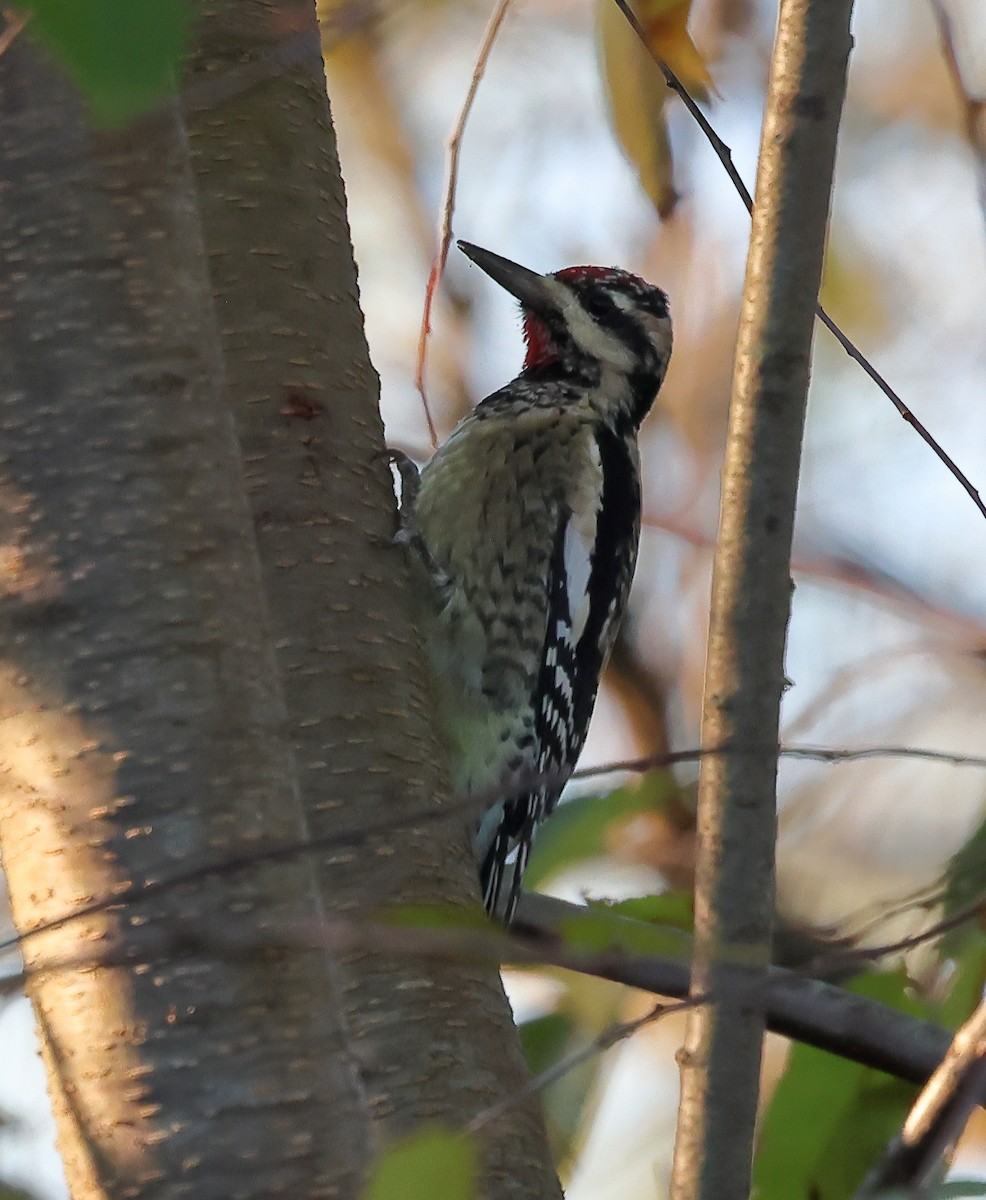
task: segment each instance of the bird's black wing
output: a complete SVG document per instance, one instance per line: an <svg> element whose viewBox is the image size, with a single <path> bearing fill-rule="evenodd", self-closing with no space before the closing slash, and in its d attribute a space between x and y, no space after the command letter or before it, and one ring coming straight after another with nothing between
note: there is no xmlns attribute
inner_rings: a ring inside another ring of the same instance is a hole
<svg viewBox="0 0 986 1200"><path fill-rule="evenodd" d="M546 627L534 692L536 781L530 789L507 799L499 828L479 872L487 911L509 923L517 903L536 828L551 813L583 747L596 696L600 676L624 611L635 560L640 508L639 476L624 440L604 429L597 437L603 482L600 505L592 521L576 521L568 510L560 514L549 565L546 601ZM516 858L505 896L508 857L516 850Z"/></svg>

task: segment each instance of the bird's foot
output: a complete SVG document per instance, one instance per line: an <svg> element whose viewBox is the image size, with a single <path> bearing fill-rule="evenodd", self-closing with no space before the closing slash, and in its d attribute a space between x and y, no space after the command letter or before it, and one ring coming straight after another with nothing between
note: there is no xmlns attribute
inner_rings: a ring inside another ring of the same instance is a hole
<svg viewBox="0 0 986 1200"><path fill-rule="evenodd" d="M398 510L398 528L393 540L395 544L407 547L417 546L422 541L414 523L414 507L420 485L420 472L414 461L403 451L388 446L386 452L390 463L396 468L400 481L400 492Z"/></svg>

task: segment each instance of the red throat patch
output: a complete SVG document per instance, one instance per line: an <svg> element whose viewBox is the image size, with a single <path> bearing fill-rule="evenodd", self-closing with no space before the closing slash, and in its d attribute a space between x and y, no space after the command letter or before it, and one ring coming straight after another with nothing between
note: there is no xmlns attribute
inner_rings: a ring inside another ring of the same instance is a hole
<svg viewBox="0 0 986 1200"><path fill-rule="evenodd" d="M546 366L557 358L557 350L552 341L550 333L544 322L537 316L529 312L524 313L524 336L527 348L524 365L525 370L537 369Z"/></svg>

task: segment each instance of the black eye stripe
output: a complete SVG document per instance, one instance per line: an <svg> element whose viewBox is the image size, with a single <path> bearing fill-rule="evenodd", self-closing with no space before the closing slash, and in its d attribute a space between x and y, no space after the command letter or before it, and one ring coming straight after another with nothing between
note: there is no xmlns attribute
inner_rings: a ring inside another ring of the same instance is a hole
<svg viewBox="0 0 986 1200"><path fill-rule="evenodd" d="M580 298L582 306L589 315L597 319L610 318L635 309L660 317L666 317L668 313L667 297L659 288L643 287L632 292L622 289L620 295L626 295L631 303L631 309L627 309L608 291L598 287L584 293Z"/></svg>
<svg viewBox="0 0 986 1200"><path fill-rule="evenodd" d="M612 299L603 292L595 291L582 298L582 304L586 311L593 317L607 317L613 313L615 305Z"/></svg>
<svg viewBox="0 0 986 1200"><path fill-rule="evenodd" d="M641 307L647 312L659 317L668 317L668 301L665 293L655 288L641 298Z"/></svg>

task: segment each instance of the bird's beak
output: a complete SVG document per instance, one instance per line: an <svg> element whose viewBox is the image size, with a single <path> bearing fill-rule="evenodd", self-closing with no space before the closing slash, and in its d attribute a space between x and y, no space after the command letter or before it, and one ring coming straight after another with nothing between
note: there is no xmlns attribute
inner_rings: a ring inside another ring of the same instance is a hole
<svg viewBox="0 0 986 1200"><path fill-rule="evenodd" d="M524 307L538 311L554 306L555 299L548 278L497 254L460 239L457 243L460 250L496 282L519 301Z"/></svg>

